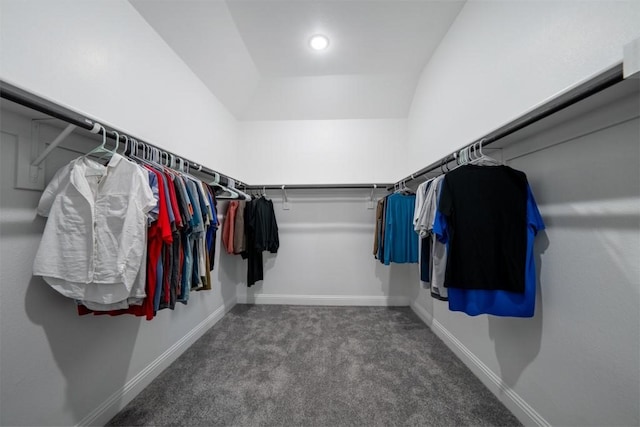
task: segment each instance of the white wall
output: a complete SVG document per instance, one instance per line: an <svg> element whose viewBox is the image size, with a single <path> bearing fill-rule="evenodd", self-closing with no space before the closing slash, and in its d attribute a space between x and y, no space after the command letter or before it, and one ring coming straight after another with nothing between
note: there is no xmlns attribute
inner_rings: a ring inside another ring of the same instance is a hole
<svg viewBox="0 0 640 427"><path fill-rule="evenodd" d="M7 81L130 133L137 137L232 176L238 173L235 145L236 122L234 118L126 0L1 0L0 35L1 44L0 76Z"/></svg>
<svg viewBox="0 0 640 427"><path fill-rule="evenodd" d="M279 229L280 247L277 255L264 253L264 280L249 288L246 287L246 260L240 267L241 282L238 286L238 302L333 305L407 305L412 266L395 264L385 266L375 259L372 252L374 239L375 209L368 209L371 192L367 190L313 190L291 190L287 193L291 210L283 210L282 197L280 191L268 191L268 196L272 198ZM386 193L378 191L374 196L376 200Z"/></svg>
<svg viewBox="0 0 640 427"><path fill-rule="evenodd" d="M535 253L539 280L535 316L529 320L486 316L472 317L448 311L447 303L434 300L416 284L412 289L417 293L413 305L439 335L457 352L524 422L557 425L638 425L640 420L640 265L640 106L636 80L636 93L517 141L503 150L504 157L512 167L526 172L547 228L536 237Z"/></svg>
<svg viewBox="0 0 640 427"><path fill-rule="evenodd" d="M405 119L364 119L360 120L320 120L240 122L239 143L239 159L246 182L253 184L367 183L382 182L393 182L400 178L406 168L407 156L405 146L407 136Z"/></svg>
<svg viewBox="0 0 640 427"><path fill-rule="evenodd" d="M414 171L485 135L559 92L597 73L621 60L623 45L640 36L640 1L482 1L470 0L466 4L424 70L416 90L408 122L409 137L407 169Z"/></svg>
<svg viewBox="0 0 640 427"><path fill-rule="evenodd" d="M505 402L524 422L557 425L639 425L639 288L640 231L638 101L637 97L535 136L502 152L505 160L517 156L519 152L557 142L564 143L509 162L528 176L548 229L537 238L536 251L540 274L537 311L534 319L503 319L490 316L471 317L449 312L446 303L433 300L415 281L413 307L426 318L433 328ZM415 94L408 124L409 169L416 170L479 138L563 90L621 61L623 45L640 36L640 1L550 1L487 2L469 0L423 72ZM614 126L620 119L635 115L636 119Z"/></svg>

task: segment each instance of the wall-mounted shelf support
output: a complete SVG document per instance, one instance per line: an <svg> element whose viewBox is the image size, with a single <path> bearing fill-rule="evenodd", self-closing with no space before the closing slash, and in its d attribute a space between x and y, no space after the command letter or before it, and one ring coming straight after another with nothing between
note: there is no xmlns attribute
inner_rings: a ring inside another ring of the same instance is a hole
<svg viewBox="0 0 640 427"><path fill-rule="evenodd" d="M35 176L37 177L39 165L43 162L54 149L75 130L77 126L73 124L69 124L47 147L31 164L31 169L35 169ZM38 144L39 141L35 140L34 142L32 138L32 144ZM32 173L33 176L33 170Z"/></svg>

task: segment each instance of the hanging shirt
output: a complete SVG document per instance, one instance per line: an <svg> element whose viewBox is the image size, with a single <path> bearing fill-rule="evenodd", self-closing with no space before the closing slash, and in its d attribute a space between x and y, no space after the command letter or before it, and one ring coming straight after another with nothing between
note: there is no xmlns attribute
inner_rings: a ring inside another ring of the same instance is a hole
<svg viewBox="0 0 640 427"><path fill-rule="evenodd" d="M378 239L378 252L376 258L382 263L384 263L384 256L385 234L386 222L387 200L389 196L388 195L382 198L382 220L379 232Z"/></svg>
<svg viewBox="0 0 640 427"><path fill-rule="evenodd" d="M159 198L159 190L157 181L157 177L154 173L150 171L144 170L148 174L149 180L149 185L152 191L156 204L152 209L152 210L148 212L148 224L150 224L158 218L159 210L158 202Z"/></svg>
<svg viewBox="0 0 640 427"><path fill-rule="evenodd" d="M381 232L383 216L384 202L384 198L378 200L376 207L375 226L374 234L373 255L377 259L379 248L380 236Z"/></svg>
<svg viewBox="0 0 640 427"><path fill-rule="evenodd" d="M40 245L34 261L33 275L43 276L44 280L57 291L70 298L109 304L127 299L140 269L144 251L147 214L157 203L148 184L148 177L138 166L115 153L106 167L84 156L76 159L58 171L43 193L37 209L39 214L48 218Z"/></svg>
<svg viewBox="0 0 640 427"><path fill-rule="evenodd" d="M232 254L234 253L234 245L235 223L236 213L239 205L238 201L230 201L228 207L223 223L222 238L227 253Z"/></svg>
<svg viewBox="0 0 640 427"><path fill-rule="evenodd" d="M427 240L431 247L425 254L429 255L427 260L429 267L430 277L430 292L433 297L442 300L447 300L447 290L444 285L445 279L447 260L447 253L445 245L433 236L433 228L444 176L442 175L433 179L430 183L425 199L425 204L415 225L416 231Z"/></svg>
<svg viewBox="0 0 640 427"><path fill-rule="evenodd" d="M170 198L170 204L173 214L174 219L175 217L175 228L182 228L182 217L180 213L179 205L177 199L175 188L175 175L166 171L165 170L165 175L168 181L168 187Z"/></svg>
<svg viewBox="0 0 640 427"><path fill-rule="evenodd" d="M167 181L163 176L162 172L148 166L144 166L147 170L155 174L158 179L159 193L159 211L158 220L151 224L148 231L147 288L147 298L144 303L142 310L148 321L151 320L159 308L161 294L164 281L164 270L162 260L165 245L171 245L173 238L172 229L170 219L170 206L168 198L169 193L166 189Z"/></svg>
<svg viewBox="0 0 640 427"><path fill-rule="evenodd" d="M419 257L420 261L419 266L420 280L427 283L431 281L430 274L431 246L431 240L430 236L420 236L420 243ZM419 185L416 191L416 202L413 221L414 229L420 235L417 226L419 220L423 209L425 208L426 196L432 184L432 180L429 180Z"/></svg>
<svg viewBox="0 0 640 427"><path fill-rule="evenodd" d="M507 166L490 166L464 165L448 173L443 180L438 210L447 220L448 227L441 231L447 233L445 237L449 243L445 279L445 286L468 289L500 289L515 292L524 292L525 266L526 257L527 193L528 184L524 173Z"/></svg>
<svg viewBox="0 0 640 427"><path fill-rule="evenodd" d="M242 253L243 258L247 258L247 286L252 286L258 281L262 281L264 276L263 265L263 251L267 250L272 253L276 253L279 247L279 243L278 228L273 207L273 202L263 197L256 199L246 203L244 213L247 250Z"/></svg>
<svg viewBox="0 0 640 427"><path fill-rule="evenodd" d="M448 287L449 309L453 311L460 311L472 316L483 314L489 314L499 316L522 317L533 317L535 310L536 282L536 268L533 250L535 235L546 227L543 221L530 188L527 186L526 260L524 272L525 292L513 292L501 290L464 289ZM438 212L434 230L446 241L447 218Z"/></svg>
<svg viewBox="0 0 640 427"><path fill-rule="evenodd" d="M444 174L425 183L425 194L423 200L423 206L414 218L414 230L422 237L427 236L433 228L433 224L435 217L435 212L437 208L441 183L444 178Z"/></svg>
<svg viewBox="0 0 640 427"><path fill-rule="evenodd" d="M394 193L387 197L384 238L384 264L388 266L391 262L398 263L418 263L418 237L413 229L413 217L415 209L415 202L416 196L412 194L408 195L398 193Z"/></svg>
<svg viewBox="0 0 640 427"><path fill-rule="evenodd" d="M421 183L418 187L416 191L416 198L413 221L414 227L417 231L419 229L415 228L420 218L422 211L425 206L426 198L432 180L428 180L428 181Z"/></svg>
<svg viewBox="0 0 640 427"><path fill-rule="evenodd" d="M215 195L213 191L209 185L206 186L207 194L209 198L213 216L211 226L207 229L206 236L206 240L208 263L209 270L213 270L214 266L215 254L215 248L216 234L219 223L217 216L217 211Z"/></svg>
<svg viewBox="0 0 640 427"><path fill-rule="evenodd" d="M191 237L193 240L192 244L193 258L193 263L191 289L195 289L202 288L204 284L202 280L203 275L206 268L206 261L204 252L205 242L206 223L208 220L206 205L203 200L202 188L197 181L190 176L187 176L187 185L191 193L194 212L197 222L194 226Z"/></svg>
<svg viewBox="0 0 640 427"><path fill-rule="evenodd" d="M244 221L244 209L246 205L246 201L239 201L235 216L235 225L234 230L233 243L234 253L239 254L246 250L246 243Z"/></svg>
<svg viewBox="0 0 640 427"><path fill-rule="evenodd" d="M278 227L275 216L272 200L262 197L255 201L255 212L253 218L253 227L255 234L255 248L260 251L268 251L276 254L279 247L279 240Z"/></svg>

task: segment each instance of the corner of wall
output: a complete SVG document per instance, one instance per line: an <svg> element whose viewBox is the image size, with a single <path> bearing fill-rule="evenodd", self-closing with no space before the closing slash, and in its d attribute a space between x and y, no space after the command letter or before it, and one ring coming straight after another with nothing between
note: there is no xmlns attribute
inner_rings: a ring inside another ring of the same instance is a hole
<svg viewBox="0 0 640 427"><path fill-rule="evenodd" d="M410 304L412 309L421 319L455 354L510 411L525 425L534 425L544 427L549 427L552 425L547 421L508 385L479 358L460 341L439 322L422 306L418 298Z"/></svg>

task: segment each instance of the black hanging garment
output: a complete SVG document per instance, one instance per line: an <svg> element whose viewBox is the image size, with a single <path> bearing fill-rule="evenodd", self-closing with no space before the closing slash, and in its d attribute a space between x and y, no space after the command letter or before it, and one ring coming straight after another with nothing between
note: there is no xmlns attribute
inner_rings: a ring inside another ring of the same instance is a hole
<svg viewBox="0 0 640 427"><path fill-rule="evenodd" d="M525 291L525 274L527 231L527 204L528 186L526 174L506 166L490 166L464 165L447 174L443 182L438 209L448 219L449 229L449 241L445 280L445 287L471 289L502 290L521 293Z"/></svg>
<svg viewBox="0 0 640 427"><path fill-rule="evenodd" d="M262 280L264 275L263 268L263 260L262 251L268 251L272 253L277 253L279 246L278 228L273 207L273 202L263 197L256 199L246 203L244 214L245 233L247 242L246 250L241 254L243 258L248 260L247 283L249 287Z"/></svg>

